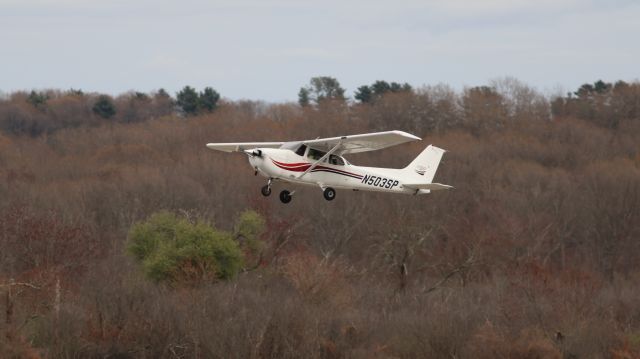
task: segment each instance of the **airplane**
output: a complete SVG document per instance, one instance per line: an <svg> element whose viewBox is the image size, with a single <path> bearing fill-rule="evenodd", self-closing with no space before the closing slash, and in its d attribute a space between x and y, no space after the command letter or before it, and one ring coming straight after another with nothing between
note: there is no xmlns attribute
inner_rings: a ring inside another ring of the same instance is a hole
<svg viewBox="0 0 640 359"><path fill-rule="evenodd" d="M267 184L260 191L265 197L270 195L273 182L280 181L295 184L318 186L322 190L325 200L332 201L337 195L335 189L344 189L412 194L416 195L429 193L433 191L453 188L452 186L432 182L445 150L429 145L406 167L399 169L356 166L345 159L343 155L377 150L421 139L411 134L398 130L300 141L280 142L207 143L209 149L227 152L242 152L246 154L255 175L260 174L268 179ZM285 189L280 192L280 201L285 204L290 202L295 192Z"/></svg>

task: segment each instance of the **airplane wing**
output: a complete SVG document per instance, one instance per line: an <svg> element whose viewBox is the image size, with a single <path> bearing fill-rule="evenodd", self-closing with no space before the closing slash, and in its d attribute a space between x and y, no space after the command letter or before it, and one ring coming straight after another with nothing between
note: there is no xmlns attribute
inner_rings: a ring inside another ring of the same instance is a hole
<svg viewBox="0 0 640 359"><path fill-rule="evenodd" d="M405 187L416 189L435 190L441 190L454 188L453 186L437 183L403 183L402 185Z"/></svg>
<svg viewBox="0 0 640 359"><path fill-rule="evenodd" d="M416 140L420 140L420 138L405 132L404 131L391 131L353 135L302 141L306 145L313 148L324 151L328 151L340 143L340 147L334 152L337 154L342 154L357 153L377 150Z"/></svg>
<svg viewBox="0 0 640 359"><path fill-rule="evenodd" d="M344 154L364 152L377 150L416 140L420 140L420 138L405 132L404 131L391 131L344 136L318 139L312 140L289 142L298 144L303 143L308 146L326 152L331 150L340 143L340 148L332 150L337 154ZM245 142L243 143L208 143L207 147L211 149L227 152L236 152L254 148L281 148L285 142Z"/></svg>
<svg viewBox="0 0 640 359"><path fill-rule="evenodd" d="M227 152L240 152L246 149L258 148L280 148L285 142L244 142L242 143L209 143L206 145L209 149L222 151Z"/></svg>

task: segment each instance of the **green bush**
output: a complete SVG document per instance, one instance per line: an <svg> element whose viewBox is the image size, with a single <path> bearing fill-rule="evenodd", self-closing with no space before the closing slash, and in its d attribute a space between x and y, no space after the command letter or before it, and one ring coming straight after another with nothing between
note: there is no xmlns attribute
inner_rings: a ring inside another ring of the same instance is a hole
<svg viewBox="0 0 640 359"><path fill-rule="evenodd" d="M168 212L160 212L151 216L148 220L137 223L130 229L128 251L142 266L144 273L151 279L158 282L162 281L172 284L193 284L205 281L210 282L234 277L241 269L243 261L242 252L238 243L234 239L234 234L219 230L201 221L194 223Z"/></svg>
<svg viewBox="0 0 640 359"><path fill-rule="evenodd" d="M243 245L246 248L254 255L262 250L263 244L259 239L260 236L263 232L265 224L265 219L255 211L247 210L240 214L235 224L234 230L235 236Z"/></svg>

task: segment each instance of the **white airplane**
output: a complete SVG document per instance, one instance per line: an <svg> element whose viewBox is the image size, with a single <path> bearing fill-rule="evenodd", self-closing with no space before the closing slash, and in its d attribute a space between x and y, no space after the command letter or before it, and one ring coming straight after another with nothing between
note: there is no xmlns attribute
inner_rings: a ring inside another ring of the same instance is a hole
<svg viewBox="0 0 640 359"><path fill-rule="evenodd" d="M335 189L347 189L412 194L426 194L432 191L452 188L452 186L432 182L440 161L445 150L429 145L407 167L400 169L365 167L352 165L341 155L377 150L411 141L422 139L402 131L380 132L301 141L285 142L208 143L207 148L227 152L243 152L248 155L250 164L255 172L255 176L259 173L268 178L268 183L260 190L265 197L270 195L273 181L281 181L296 184L319 186L322 190L326 200L331 201L336 197ZM285 189L280 194L281 203L289 203L295 193Z"/></svg>

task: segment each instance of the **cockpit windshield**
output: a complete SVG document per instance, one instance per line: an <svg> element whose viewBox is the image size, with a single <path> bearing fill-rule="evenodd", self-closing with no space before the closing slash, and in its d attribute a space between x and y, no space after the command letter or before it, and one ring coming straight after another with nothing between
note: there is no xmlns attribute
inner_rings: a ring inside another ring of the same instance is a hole
<svg viewBox="0 0 640 359"><path fill-rule="evenodd" d="M304 156L304 154L306 150L307 146L303 144L295 151L296 154L300 156Z"/></svg>

